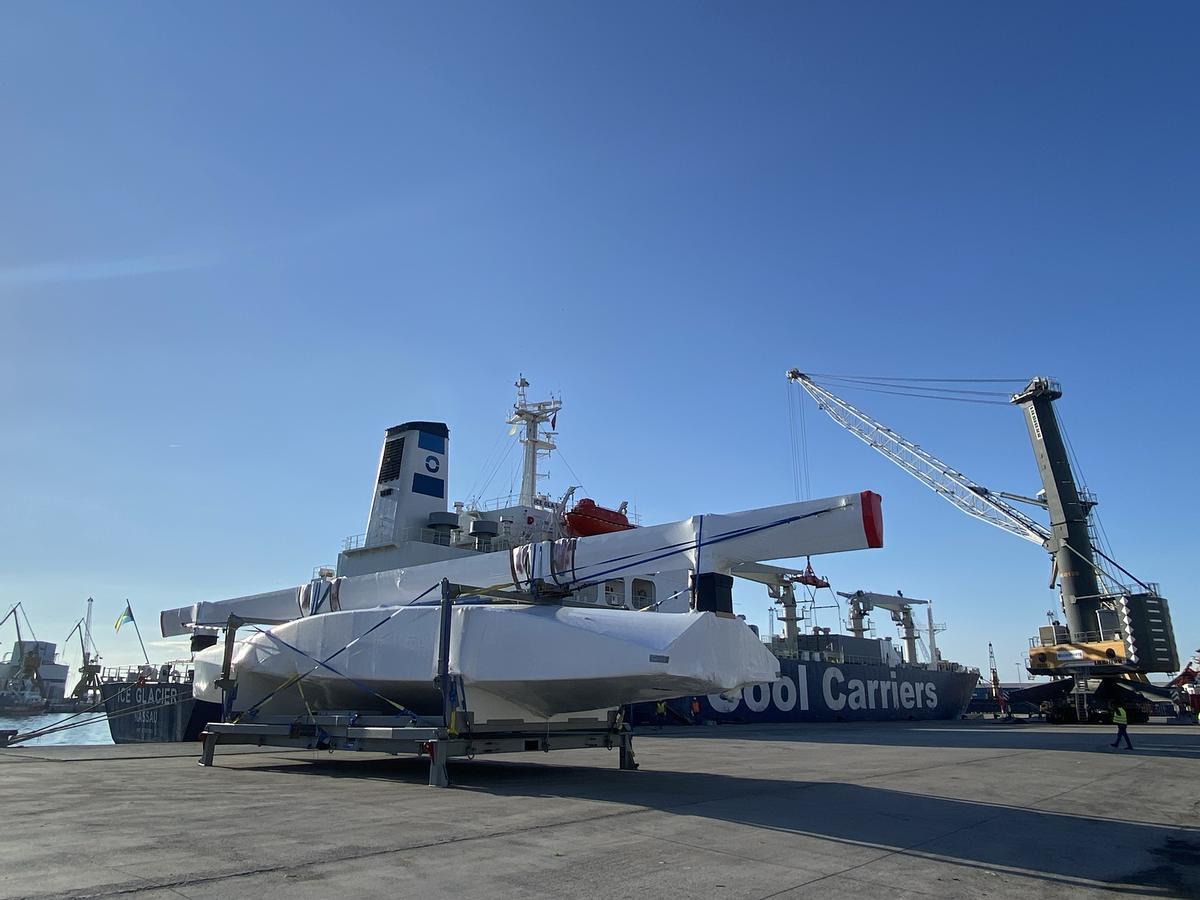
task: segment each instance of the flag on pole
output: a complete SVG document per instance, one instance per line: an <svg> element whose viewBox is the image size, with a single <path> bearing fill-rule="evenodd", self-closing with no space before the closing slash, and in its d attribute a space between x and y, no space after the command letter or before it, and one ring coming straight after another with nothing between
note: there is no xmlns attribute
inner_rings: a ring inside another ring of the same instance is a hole
<svg viewBox="0 0 1200 900"><path fill-rule="evenodd" d="M127 601L125 609L123 611L116 621L113 629L118 632L123 624L128 623L134 623L134 619L129 602Z"/></svg>

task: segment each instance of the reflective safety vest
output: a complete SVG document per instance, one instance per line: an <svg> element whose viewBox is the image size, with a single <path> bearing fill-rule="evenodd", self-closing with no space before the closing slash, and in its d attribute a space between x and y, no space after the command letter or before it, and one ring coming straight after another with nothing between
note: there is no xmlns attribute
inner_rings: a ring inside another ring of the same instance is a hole
<svg viewBox="0 0 1200 900"><path fill-rule="evenodd" d="M1124 708L1118 708L1112 712L1112 719L1113 723L1118 725L1127 724L1127 714Z"/></svg>

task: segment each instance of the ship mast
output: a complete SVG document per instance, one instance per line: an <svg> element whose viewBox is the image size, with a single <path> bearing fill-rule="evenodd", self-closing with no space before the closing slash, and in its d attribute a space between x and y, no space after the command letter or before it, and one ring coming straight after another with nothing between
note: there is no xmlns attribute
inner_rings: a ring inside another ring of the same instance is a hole
<svg viewBox="0 0 1200 900"><path fill-rule="evenodd" d="M547 453L557 448L552 439L555 434L553 430L540 432L540 426L547 421L554 428L556 416L562 405L558 398L530 403L525 392L530 383L521 375L515 383L517 390L517 400L507 422L515 428L524 425L524 433L520 440L524 447L523 471L519 503L524 506L533 506L537 495L538 455L543 452Z"/></svg>

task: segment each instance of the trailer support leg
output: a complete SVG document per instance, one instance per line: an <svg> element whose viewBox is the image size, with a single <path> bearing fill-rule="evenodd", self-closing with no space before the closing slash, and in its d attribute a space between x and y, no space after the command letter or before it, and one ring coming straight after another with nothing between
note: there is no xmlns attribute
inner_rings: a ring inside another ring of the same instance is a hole
<svg viewBox="0 0 1200 900"><path fill-rule="evenodd" d="M203 738L202 752L199 762L200 766L211 767L213 764L215 749L219 735L215 733L205 732Z"/></svg>
<svg viewBox="0 0 1200 900"><path fill-rule="evenodd" d="M449 781L447 767L447 751L446 746L441 740L430 741L429 748L430 767L429 772L429 785L436 787L449 787Z"/></svg>
<svg viewBox="0 0 1200 900"><path fill-rule="evenodd" d="M619 769L632 771L638 769L638 763L636 762L632 744L632 734L626 732L621 734L619 748Z"/></svg>

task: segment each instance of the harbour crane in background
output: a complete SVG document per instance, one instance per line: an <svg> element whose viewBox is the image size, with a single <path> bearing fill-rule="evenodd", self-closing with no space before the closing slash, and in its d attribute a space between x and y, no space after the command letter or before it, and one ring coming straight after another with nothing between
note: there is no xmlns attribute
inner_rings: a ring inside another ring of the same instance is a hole
<svg viewBox="0 0 1200 900"><path fill-rule="evenodd" d="M9 669L0 682L0 689L8 691L12 689L41 692L42 688L40 669L42 663L41 654L41 645L37 640L30 622L21 602L17 602L0 621L0 628L11 618L15 627L17 638L9 664ZM33 637L33 641L26 641L21 631L20 617L24 617L28 628Z"/></svg>
<svg viewBox="0 0 1200 900"><path fill-rule="evenodd" d="M1001 686L993 645L989 642L988 647L991 691L997 706L998 716L1008 718L1007 700L1006 695Z"/></svg>
<svg viewBox="0 0 1200 900"><path fill-rule="evenodd" d="M1036 498L986 488L832 392L812 376L793 369L786 374L789 381L803 389L838 424L967 514L1042 547L1052 557L1050 588L1058 587L1065 625L1054 619L1029 642L1027 669L1034 674L1070 677L1069 690L1079 678L1085 686L1087 678L1120 679L1135 689L1146 681L1146 673L1178 671L1179 661L1167 600L1159 595L1157 584L1140 580L1095 545L1092 515L1096 498L1078 488L1064 436L1052 404L1063 395L1057 382L1038 376L1006 400L1022 409L1042 484ZM986 393L973 390L930 387L918 383L927 379L869 379L858 376L823 376L840 379L849 386L902 395L932 397L944 392L943 399L975 399L961 395ZM1034 506L1047 512L1050 524L1044 524L1013 504ZM1076 704L1081 719L1084 712L1077 697Z"/></svg>
<svg viewBox="0 0 1200 900"><path fill-rule="evenodd" d="M94 642L91 629L93 598L88 597L85 616L79 619L63 641L64 648L73 636L78 632L82 655L82 663L79 671L80 677L70 695L77 700L91 702L99 700L101 695L100 682L101 667L99 664L100 656Z"/></svg>
<svg viewBox="0 0 1200 900"><path fill-rule="evenodd" d="M991 671L991 698L996 701L997 714L1003 719L1009 718L1008 707L1008 695L1004 694L1004 690L1000 685L1000 672L996 667L996 650L992 649L990 640L988 646L988 667Z"/></svg>

